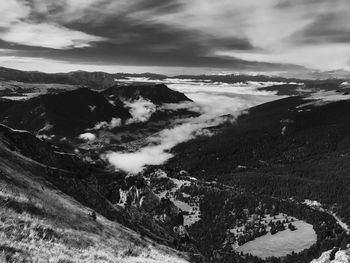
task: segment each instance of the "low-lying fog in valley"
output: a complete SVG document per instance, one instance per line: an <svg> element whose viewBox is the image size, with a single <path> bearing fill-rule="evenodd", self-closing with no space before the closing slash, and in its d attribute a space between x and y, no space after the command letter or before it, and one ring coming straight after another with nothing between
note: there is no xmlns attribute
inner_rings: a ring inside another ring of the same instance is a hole
<svg viewBox="0 0 350 263"><path fill-rule="evenodd" d="M284 96L277 96L275 91L268 91L259 89L273 85L284 84L279 82L252 82L231 84L207 81L203 80L199 81L188 79L166 79L163 81L150 80L146 78L117 79L117 81L128 83L131 82L164 83L171 89L184 93L189 98L193 101L180 104L166 104L162 107L169 109L178 109L183 108L198 112L201 116L183 119L180 119L170 128L165 129L147 139L149 145L138 149L132 152L109 152L105 156L116 169L120 169L130 173L136 173L141 171L147 165L158 165L163 163L173 156L170 151L174 146L198 136L210 136L211 132L205 129L228 121L233 122L239 115L244 114L246 109L261 104L278 99ZM134 118L141 120L146 121L153 112L155 107L152 107L151 103L144 100L130 103L136 109Z"/></svg>

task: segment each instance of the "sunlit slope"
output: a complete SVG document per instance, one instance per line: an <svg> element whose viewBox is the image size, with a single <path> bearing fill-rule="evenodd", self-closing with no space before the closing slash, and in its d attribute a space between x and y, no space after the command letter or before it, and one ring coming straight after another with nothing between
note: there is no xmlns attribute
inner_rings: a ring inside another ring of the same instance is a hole
<svg viewBox="0 0 350 263"><path fill-rule="evenodd" d="M186 262L183 256L172 250L157 244L129 229L117 223L110 221L98 214L95 221L92 215L92 210L82 205L74 199L58 190L44 179L43 165L24 156L15 151L9 149L4 140L0 140L0 262L106 262ZM47 170L54 169L47 166Z"/></svg>

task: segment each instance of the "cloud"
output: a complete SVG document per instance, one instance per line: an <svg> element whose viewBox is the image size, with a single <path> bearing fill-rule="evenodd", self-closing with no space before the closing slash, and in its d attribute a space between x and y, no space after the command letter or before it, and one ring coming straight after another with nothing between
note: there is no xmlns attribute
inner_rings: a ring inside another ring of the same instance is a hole
<svg viewBox="0 0 350 263"><path fill-rule="evenodd" d="M350 7L350 2L345 0L325 1L327 0L312 1L300 0L289 2L284 0L277 3L270 0L270 5L266 5L259 11L252 13L253 17L247 16L250 25L245 30L248 40L258 48L255 50L241 51L231 50L217 50L215 54L219 55L237 58L248 61L263 61L273 63L286 63L302 65L312 68L324 70L344 68L350 70L349 64L345 63L349 60L350 40L349 35L350 31L348 11ZM260 2L267 2L264 0Z"/></svg>
<svg viewBox="0 0 350 263"><path fill-rule="evenodd" d="M241 39L247 39L253 46L260 47L264 47L283 38L300 29L310 21L310 15L306 16L311 12L311 16L313 11L306 8L304 11L305 6L296 4L289 7L285 12L281 12L276 6L276 0L263 0L259 1L249 0L244 1L236 0L224 0L215 2L208 0L192 0L194 1L178 0L183 7L179 12L173 13L166 13L155 16L148 10L142 13L144 20L152 22L162 23L170 26L203 32L214 37L214 39L222 38ZM136 15L140 16L140 12Z"/></svg>
<svg viewBox="0 0 350 263"><path fill-rule="evenodd" d="M249 49L216 45L211 46L210 50L214 56L237 59L244 61L261 62L295 64L322 69L343 68L350 69L348 64L349 54L344 50L350 49L349 28L349 20L348 11L350 7L350 2L346 0L337 0L333 1L321 0L317 1L297 0L292 2L284 0L277 1L273 0L263 0L259 1L249 0L244 1L236 0L226 0L213 2L209 0L196 0L190 1L180 0L182 7L181 11L174 13L165 13L158 16L152 16L149 10L142 13L144 19L154 23L166 24L170 27L175 27L194 31L203 32L215 39L225 38L230 39L244 39L250 45ZM336 56L328 63L333 51L342 46L347 46L336 52ZM322 60L322 51L328 49L327 56ZM322 43L323 47L317 47Z"/></svg>
<svg viewBox="0 0 350 263"><path fill-rule="evenodd" d="M80 133L79 138L87 141L92 141L96 139L96 135L95 135L91 133L83 133L85 134L81 134Z"/></svg>
<svg viewBox="0 0 350 263"><path fill-rule="evenodd" d="M280 50L276 50L272 52L265 53L233 52L218 52L219 55L231 56L249 61L256 61L256 60L274 63L278 63L282 61L286 62L305 65L306 67L323 70L336 69L345 69L350 70L350 66L348 63L350 56L350 45L346 43L339 43L321 44L314 45L309 45L298 47L287 47Z"/></svg>
<svg viewBox="0 0 350 263"><path fill-rule="evenodd" d="M169 153L169 150L179 143L186 141L201 134L199 130L207 126L217 125L221 122L219 119L215 121L209 121L205 123L197 122L193 119L191 122L182 124L170 129L166 129L155 136L148 139L148 143L152 146L147 146L135 152L126 153L112 152L108 153L104 156L116 169L126 171L126 172L135 174L143 170L146 165L159 165L171 158L174 154Z"/></svg>
<svg viewBox="0 0 350 263"><path fill-rule="evenodd" d="M203 71L215 73L214 72L218 73L222 71L220 68L214 68L192 67L194 68L178 67L150 66L135 66L131 65L127 66L123 65L105 64L104 63L96 64L97 61L87 62L70 62L63 57L54 59L39 56L35 57L32 50L32 55L26 52L24 57L21 51L19 54L17 50L4 49L0 49L0 66L15 68L17 69L30 71L35 70L52 73L59 72L67 72L80 70L91 71L102 71L111 73L120 72L133 72L137 73L152 72L157 72L161 74L181 74L185 71L189 74L198 74L203 73Z"/></svg>
<svg viewBox="0 0 350 263"><path fill-rule="evenodd" d="M122 122L123 121L119 118L115 118L113 117L110 122L107 122L105 121L97 123L93 128L94 130L105 129L112 129L121 126Z"/></svg>
<svg viewBox="0 0 350 263"><path fill-rule="evenodd" d="M144 122L147 121L156 110L156 105L154 105L151 101L144 99L141 96L139 99L132 101L122 101L129 110L131 115L132 115L132 119L127 119L126 124L136 123L140 122Z"/></svg>
<svg viewBox="0 0 350 263"><path fill-rule="evenodd" d="M91 46L91 42L95 42L104 40L104 38L90 35L85 33L69 29L58 25L52 24L43 23L37 24L31 24L19 22L12 26L6 31L0 34L0 38L5 41L18 44L30 46L37 46L46 48L59 49L63 49L82 48Z"/></svg>
<svg viewBox="0 0 350 263"><path fill-rule="evenodd" d="M0 26L1 28L5 28L10 27L12 23L17 22L21 19L22 19L28 16L30 12L30 8L22 3L18 1L14 0L6 0L8 1L3 1L1 4L0 15L1 19L0 20Z"/></svg>
<svg viewBox="0 0 350 263"><path fill-rule="evenodd" d="M209 119L228 114L236 115L240 111L262 103L276 99L276 91L270 91L260 90L260 88L280 84L280 82L266 82L262 83L258 82L253 82L229 84L220 82L212 83L208 82L206 83L194 81L195 82L176 80L170 81L170 78L167 83L168 87L174 90L185 93L187 97L188 97L195 102L195 106L200 110L197 111L203 114L200 118ZM196 109L194 108L190 106L190 109Z"/></svg>
<svg viewBox="0 0 350 263"><path fill-rule="evenodd" d="M314 45L322 45L332 43L350 43L350 26L348 22L348 13L344 14L344 9L335 11L332 12L322 13L315 18L312 23L308 24L306 27L292 35L289 39L292 42L297 44Z"/></svg>
<svg viewBox="0 0 350 263"><path fill-rule="evenodd" d="M45 6L45 1L33 0L34 1L6 0L2 5L0 12L1 19L0 24L0 39L7 42L23 45L47 48L60 49L82 48L91 46L91 42L103 41L105 38L92 35L79 31L71 29L58 22L60 21L46 21L43 19L39 19L44 21L39 22L35 14L40 11L50 12L49 6L58 8L51 1L47 2ZM73 0L71 3L78 3L83 4L82 1Z"/></svg>
<svg viewBox="0 0 350 263"><path fill-rule="evenodd" d="M18 14L9 18L6 28L0 33L0 39L12 44L11 48L19 51L14 55L66 61L61 64L62 69L67 68L68 63L98 65L124 65L182 67L212 68L231 69L246 71L269 71L281 68L289 69L292 65L287 65L259 62L247 62L238 58L218 56L215 50L255 50L254 44L243 34L212 34L221 30L219 22L224 18L225 14L220 18L208 15L208 19L217 20L212 29L196 25L195 21L189 21L188 26L176 20L189 12L195 13L198 22L202 11L205 17L210 9L206 1L199 5L198 15L193 10L193 6L184 1L152 1L138 0L132 1L120 0L116 1L108 0L72 0L52 1L34 0L22 1L8 0L14 5L9 7L12 13ZM213 3L212 12L216 12L219 17L218 8L222 7ZM180 24L170 23L175 20ZM55 49L47 52L46 48ZM22 11L17 12L15 6ZM37 49L27 47L43 47Z"/></svg>
<svg viewBox="0 0 350 263"><path fill-rule="evenodd" d="M61 66L63 72L70 63L85 65L103 65L107 68L112 65L172 67L177 70L181 67L202 69L206 71L212 68L249 72L262 72L294 70L304 71L296 65L332 69L336 67L350 69L348 62L350 58L346 50L350 44L349 33L350 33L348 12L350 5L349 0L297 0L293 1L285 0L223 0L219 1L205 0L166 0L162 1L150 0L61 0L7 0L1 5L0 38L6 43L0 43L0 48L9 48L17 50L16 55L62 61ZM341 47L329 65L330 50ZM313 62L314 58L318 58L328 46L327 58Z"/></svg>
<svg viewBox="0 0 350 263"><path fill-rule="evenodd" d="M270 85L272 83L255 83L228 85L221 83L198 82L174 80L175 83L169 84L169 79L167 85L171 88L178 91L184 92L195 103L167 104L163 105L160 109L173 109L186 108L190 110L196 111L202 115L198 117L183 119L175 123L173 127L164 130L148 138L146 142L148 145L133 152L109 152L103 156L118 170L122 170L131 173L137 173L143 170L146 165L161 165L174 155L169 152L175 145L189 140L198 136L210 136L211 134L206 128L218 125L225 122L235 120L235 118L244 113L247 108L279 98L272 92L260 91L259 88ZM226 114L231 114L233 118L227 118Z"/></svg>

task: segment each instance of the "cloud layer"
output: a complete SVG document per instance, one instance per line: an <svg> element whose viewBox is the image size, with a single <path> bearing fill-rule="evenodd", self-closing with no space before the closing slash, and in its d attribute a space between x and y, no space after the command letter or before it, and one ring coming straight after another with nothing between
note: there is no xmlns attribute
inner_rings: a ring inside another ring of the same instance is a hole
<svg viewBox="0 0 350 263"><path fill-rule="evenodd" d="M44 1L33 1L7 0L2 3L2 7L0 11L1 20L0 25L2 28L0 32L0 39L11 44L17 44L27 46L31 46L56 49L66 49L90 47L92 42L96 42L104 40L104 38L92 35L66 27L59 23L59 21L44 21L42 22L35 19L35 12L39 10L34 8L44 7Z"/></svg>
<svg viewBox="0 0 350 263"><path fill-rule="evenodd" d="M232 121L250 107L279 98L274 92L260 91L260 87L271 85L273 83L254 83L229 85L222 83L197 82L189 80L167 80L167 85L171 88L183 92L194 101L194 103L170 104L162 105L166 109L173 109L186 108L202 114L198 117L181 120L172 127L164 130L147 139L148 145L133 152L112 152L108 153L104 156L116 169L125 171L131 173L137 173L143 170L146 165L159 165L163 163L173 156L169 151L176 145L189 140L200 135L211 135L205 128L218 125L224 122ZM227 118L226 114L231 114L233 118Z"/></svg>
<svg viewBox="0 0 350 263"><path fill-rule="evenodd" d="M156 110L156 105L151 102L152 101L146 100L141 97L141 98L138 99L133 101L122 101L129 110L131 115L132 115L132 119L127 120L126 123L127 124L142 122L143 122L147 121Z"/></svg>
<svg viewBox="0 0 350 263"><path fill-rule="evenodd" d="M1 39L8 42L30 46L37 46L45 48L60 49L66 49L79 48L90 47L92 42L102 41L105 38L90 35L82 32L68 29L64 27L58 25L45 23L37 24L33 24L23 23L19 22L12 26L8 31L1 34Z"/></svg>
<svg viewBox="0 0 350 263"><path fill-rule="evenodd" d="M61 0L5 0L0 10L0 48L8 58L9 52L19 62L19 58L32 57L60 63L62 71L70 69L69 64L97 66L108 68L112 66L155 67L180 68L195 68L206 70L211 68L255 72L284 71L289 70L302 71L304 66L322 69L332 69L339 68L350 69L350 43L350 20L349 16L350 4L349 0L258 0L223 0L219 1L205 0L166 0L162 1L148 0ZM39 63L32 62L33 67L40 67Z"/></svg>

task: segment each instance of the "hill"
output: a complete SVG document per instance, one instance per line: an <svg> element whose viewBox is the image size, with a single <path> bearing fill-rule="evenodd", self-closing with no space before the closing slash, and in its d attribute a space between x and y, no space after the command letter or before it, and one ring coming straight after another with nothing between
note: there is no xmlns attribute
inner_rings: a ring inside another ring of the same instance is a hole
<svg viewBox="0 0 350 263"><path fill-rule="evenodd" d="M35 71L23 71L2 67L0 67L0 79L2 80L23 82L34 83L51 83L70 84L74 85L85 86L94 89L102 89L110 87L115 84L113 74L109 74L104 72L95 72L77 71L66 73L46 73Z"/></svg>
<svg viewBox="0 0 350 263"><path fill-rule="evenodd" d="M147 237L136 232L122 225L124 215L104 197L105 192L92 188L93 184L102 186L101 182L112 177L106 174L96 181L97 171L78 169L64 170L47 164L60 166L59 157L66 154L54 152L53 148L26 132L13 130L5 126L0 126L0 237L0 262L36 262L40 261L63 262L187 262L188 257L184 254L156 243ZM30 158L34 154L34 158L38 160L42 157L33 153L49 155L41 163ZM95 176L95 184L90 181ZM137 225L133 223L133 227L137 229ZM29 151L25 150L34 147Z"/></svg>
<svg viewBox="0 0 350 263"><path fill-rule="evenodd" d="M112 87L102 92L106 96L109 98L115 98L127 100L136 100L140 98L140 97L144 99L148 100L157 105L168 103L191 102L190 98L187 98L185 94L169 89L166 85L162 84L156 84L152 85L121 85Z"/></svg>
<svg viewBox="0 0 350 263"><path fill-rule="evenodd" d="M29 131L37 133L44 132L55 135L68 136L76 136L83 132L85 129L94 127L96 123L104 121L110 122L114 118L125 120L131 117L130 113L123 107L123 103L117 100L114 101L114 105L110 104L101 94L90 90L82 88L76 90L54 94L50 94L38 96L19 103L15 103L12 107L7 107L3 106L4 110L0 114L0 121L5 124L17 129L25 129Z"/></svg>
<svg viewBox="0 0 350 263"><path fill-rule="evenodd" d="M329 207L335 207L338 214L349 224L350 220L350 211L348 206L350 189L348 185L350 179L348 175L350 170L348 150L350 146L350 101L346 100L327 101L319 100L306 100L302 97L296 96L264 104L250 109L248 113L240 117L234 125L211 137L198 138L178 146L173 151L177 154L164 166L171 171L181 169L187 170L191 176L209 181L215 180L230 185L240 186L253 193L302 201L306 199L316 200ZM346 95L338 95L338 99Z"/></svg>

